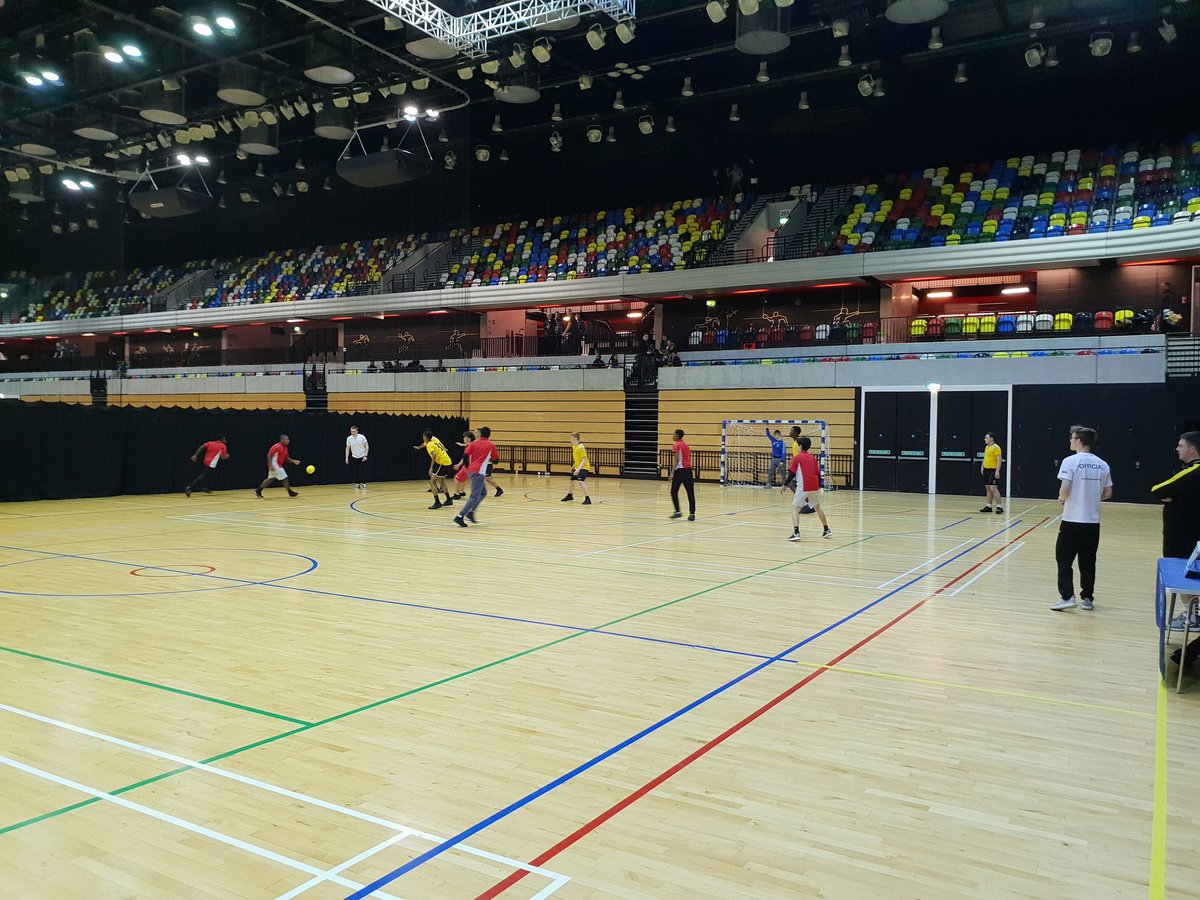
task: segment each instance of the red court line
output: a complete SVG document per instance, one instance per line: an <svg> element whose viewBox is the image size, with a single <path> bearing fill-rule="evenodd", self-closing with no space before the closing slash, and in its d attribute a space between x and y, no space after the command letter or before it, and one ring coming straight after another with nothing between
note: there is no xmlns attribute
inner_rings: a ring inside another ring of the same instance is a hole
<svg viewBox="0 0 1200 900"><path fill-rule="evenodd" d="M1045 518L1013 538L859 641L706 743L533 859L529 865L541 866L697 760L870 642L884 633L1047 521L1049 517ZM499 895L529 874L527 870L516 870L479 895L475 900L489 900Z"/></svg>

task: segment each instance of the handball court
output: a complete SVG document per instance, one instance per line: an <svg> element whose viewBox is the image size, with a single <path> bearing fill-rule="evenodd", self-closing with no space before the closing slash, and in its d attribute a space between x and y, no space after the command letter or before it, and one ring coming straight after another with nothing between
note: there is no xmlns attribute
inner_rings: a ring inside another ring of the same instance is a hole
<svg viewBox="0 0 1200 900"><path fill-rule="evenodd" d="M31 898L656 897L1195 897L1200 878L1199 682L1178 696L1159 687L1152 594L1161 520L1156 507L1106 503L1095 610L1052 613L1057 502L1010 500L1005 515L978 514L979 498L835 492L825 498L834 538L821 541L815 517L802 517L803 542L790 543L789 500L775 491L699 484L697 521L672 521L665 484L593 479L594 507L560 503L566 479L500 476L506 495L483 502L477 527L458 529L418 483L301 487L297 500L273 489L261 503L249 491L0 505L0 895Z"/></svg>

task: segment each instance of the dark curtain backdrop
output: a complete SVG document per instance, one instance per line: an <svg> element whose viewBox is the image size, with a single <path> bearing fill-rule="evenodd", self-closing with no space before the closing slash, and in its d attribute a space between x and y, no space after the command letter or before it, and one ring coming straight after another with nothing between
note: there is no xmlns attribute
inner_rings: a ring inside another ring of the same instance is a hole
<svg viewBox="0 0 1200 900"><path fill-rule="evenodd" d="M458 418L263 410L209 410L71 406L63 404L8 402L0 406L0 502L178 492L201 471L189 458L200 444L224 432L231 456L217 467L215 489L251 489L265 478L266 452L282 432L290 435L292 454L318 469L313 477L291 466L294 486L351 482L344 460L345 439L352 423L370 440L369 479L376 482L424 478L429 462L425 452L413 450L425 428L432 428L446 444L459 439L468 422Z"/></svg>

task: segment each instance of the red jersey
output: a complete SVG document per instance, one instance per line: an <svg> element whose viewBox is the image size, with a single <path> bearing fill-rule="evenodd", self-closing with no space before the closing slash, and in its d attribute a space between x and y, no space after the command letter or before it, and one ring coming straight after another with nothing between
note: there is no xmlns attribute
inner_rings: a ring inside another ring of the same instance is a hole
<svg viewBox="0 0 1200 900"><path fill-rule="evenodd" d="M692 469L691 456L690 446L682 440L676 440L673 445L673 450L675 454L676 465L675 469Z"/></svg>
<svg viewBox="0 0 1200 900"><path fill-rule="evenodd" d="M469 461L467 469L468 473L477 473L485 476L489 475L498 455L497 447L488 439L480 437L463 449Z"/></svg>
<svg viewBox="0 0 1200 900"><path fill-rule="evenodd" d="M798 451L793 457L789 466L790 472L795 473L799 472L800 489L805 492L814 492L820 489L820 471L817 459L806 451Z"/></svg>
<svg viewBox="0 0 1200 900"><path fill-rule="evenodd" d="M203 444L201 448L203 452L203 466L215 468L217 459L223 460L228 458L229 455L225 443L220 441L210 441Z"/></svg>
<svg viewBox="0 0 1200 900"><path fill-rule="evenodd" d="M281 468L288 461L289 457L288 447L280 442L278 442L272 446L268 452L268 464Z"/></svg>

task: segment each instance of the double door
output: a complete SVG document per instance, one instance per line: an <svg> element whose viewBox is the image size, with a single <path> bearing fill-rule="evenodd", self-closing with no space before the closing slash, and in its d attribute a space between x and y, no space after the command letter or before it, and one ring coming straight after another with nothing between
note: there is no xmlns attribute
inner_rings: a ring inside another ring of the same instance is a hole
<svg viewBox="0 0 1200 900"><path fill-rule="evenodd" d="M991 431L1003 452L1007 453L1009 436L1005 433L1008 413L1008 395L1006 391L944 391L939 393L937 404L936 450L936 494L983 495L982 479L980 468L983 459L984 435Z"/></svg>
<svg viewBox="0 0 1200 900"><path fill-rule="evenodd" d="M926 392L871 392L864 396L864 414L863 488L868 490L924 493L929 489L930 394Z"/></svg>

